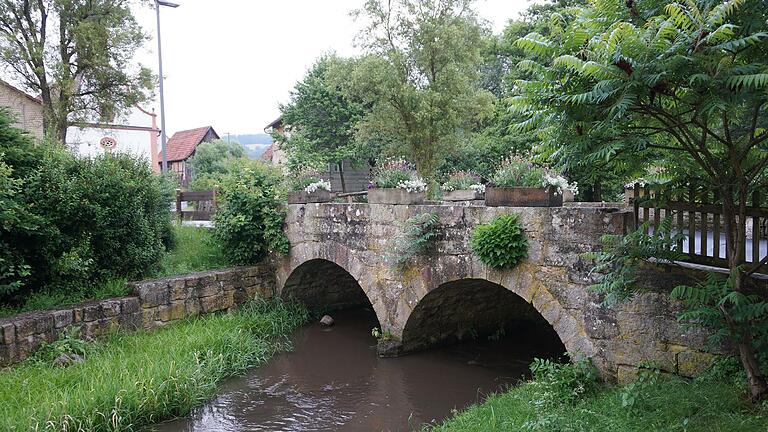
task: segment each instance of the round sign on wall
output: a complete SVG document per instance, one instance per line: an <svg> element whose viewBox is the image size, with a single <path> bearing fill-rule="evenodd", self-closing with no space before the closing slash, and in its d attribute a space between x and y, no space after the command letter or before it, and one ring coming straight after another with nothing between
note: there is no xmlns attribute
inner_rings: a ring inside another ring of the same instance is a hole
<svg viewBox="0 0 768 432"><path fill-rule="evenodd" d="M115 138L111 137L103 137L100 141L100 146L106 150L112 150L116 148L117 146L117 141Z"/></svg>

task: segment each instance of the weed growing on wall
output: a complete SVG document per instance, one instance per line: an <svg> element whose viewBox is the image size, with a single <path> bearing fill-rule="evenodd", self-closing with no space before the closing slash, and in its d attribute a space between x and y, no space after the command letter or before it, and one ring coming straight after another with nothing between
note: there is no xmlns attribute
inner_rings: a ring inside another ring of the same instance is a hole
<svg viewBox="0 0 768 432"><path fill-rule="evenodd" d="M528 245L522 226L518 222L519 216L515 214L499 216L489 223L477 226L474 231L470 243L471 248L484 264L496 269L507 268L513 268L523 259L527 257Z"/></svg>
<svg viewBox="0 0 768 432"><path fill-rule="evenodd" d="M425 249L433 238L437 236L437 228L439 221L439 216L435 213L424 213L413 216L400 225L401 232L395 237L392 254L394 259L398 264L403 265Z"/></svg>

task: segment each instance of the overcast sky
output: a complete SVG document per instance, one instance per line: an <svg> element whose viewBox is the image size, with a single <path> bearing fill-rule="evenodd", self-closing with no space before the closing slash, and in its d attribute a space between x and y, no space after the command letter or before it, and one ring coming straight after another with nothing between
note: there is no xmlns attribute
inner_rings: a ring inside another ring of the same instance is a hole
<svg viewBox="0 0 768 432"><path fill-rule="evenodd" d="M172 0L182 5L175 9L161 7L164 73L165 77L166 119L169 136L179 130L212 125L220 135L262 132L264 126L279 116L279 103L287 101L291 90L318 56L330 51L346 56L354 55L353 39L359 28L349 15L349 11L360 6L363 0ZM515 17L531 3L527 0L477 0L477 9L482 17L491 23L495 32L500 32L508 20ZM157 71L156 39L152 39L138 55L138 61ZM146 7L135 12L145 31L154 37L156 30L154 10ZM159 95L154 103L159 112Z"/></svg>

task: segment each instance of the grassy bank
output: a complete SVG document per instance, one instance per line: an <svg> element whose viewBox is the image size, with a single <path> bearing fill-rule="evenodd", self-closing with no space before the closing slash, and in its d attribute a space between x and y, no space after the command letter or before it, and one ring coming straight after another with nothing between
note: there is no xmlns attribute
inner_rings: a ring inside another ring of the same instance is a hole
<svg viewBox="0 0 768 432"><path fill-rule="evenodd" d="M768 404L754 406L746 401L742 378L715 372L694 380L649 373L633 385L609 387L597 385L590 389L583 386L572 386L558 378L541 377L501 394L491 396L484 402L457 414L442 425L428 429L434 432L545 431L636 432L665 431L755 431L765 432L768 428Z"/></svg>
<svg viewBox="0 0 768 432"><path fill-rule="evenodd" d="M220 246L214 242L210 229L199 227L179 225L174 225L174 248L165 254L158 266L158 271L152 276L161 277L179 275L187 273L227 267L229 264Z"/></svg>
<svg viewBox="0 0 768 432"><path fill-rule="evenodd" d="M115 334L100 342L85 345L85 362L65 368L54 366L52 361L59 347L52 346L42 350L34 358L15 367L0 371L0 431L53 430L132 430L170 418L187 414L191 408L210 398L221 380L263 363L275 352L287 348L287 335L307 318L303 309L273 301L256 301L231 314L212 315L193 319L150 333ZM64 340L58 343L79 350L80 342Z"/></svg>

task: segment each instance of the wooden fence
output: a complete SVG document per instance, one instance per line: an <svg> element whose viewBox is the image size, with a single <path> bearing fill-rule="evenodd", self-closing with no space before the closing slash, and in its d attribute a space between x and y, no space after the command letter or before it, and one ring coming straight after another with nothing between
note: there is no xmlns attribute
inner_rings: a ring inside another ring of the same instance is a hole
<svg viewBox="0 0 768 432"><path fill-rule="evenodd" d="M215 214L217 204L216 199L216 190L192 192L182 192L179 188L176 191L176 212L179 220L210 221L212 216ZM194 210L183 210L182 202L189 204L194 203Z"/></svg>
<svg viewBox="0 0 768 432"><path fill-rule="evenodd" d="M687 190L672 191L659 188L648 188L635 183L632 202L634 209L635 229L647 222L646 233L657 232L662 221L667 218L672 218L672 234L682 233L684 237L678 240L676 249L686 255L686 261L718 267L727 267L727 258L728 250L723 218L722 203L717 193L694 185L689 185ZM760 262L768 253L768 208L761 207L763 197L756 191L748 203L746 214L747 233L745 232L746 261L750 263ZM763 265L759 271L763 273L768 272L768 265Z"/></svg>

